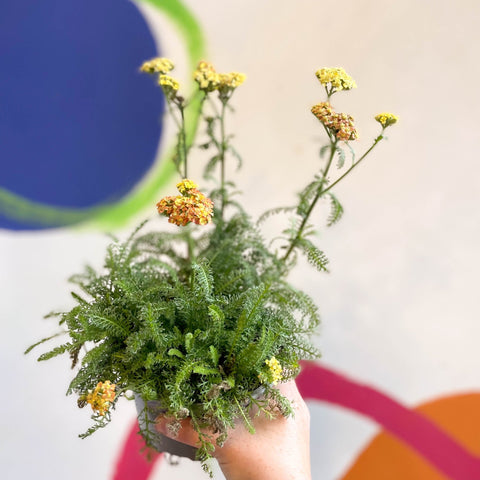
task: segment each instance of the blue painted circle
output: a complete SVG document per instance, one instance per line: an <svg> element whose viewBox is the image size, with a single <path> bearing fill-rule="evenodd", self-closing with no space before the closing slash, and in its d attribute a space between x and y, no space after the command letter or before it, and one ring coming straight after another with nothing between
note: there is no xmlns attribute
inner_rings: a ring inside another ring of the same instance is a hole
<svg viewBox="0 0 480 480"><path fill-rule="evenodd" d="M160 120L164 105L160 90L151 79L139 73L139 64L145 59L157 55L154 41L143 17L131 1L125 0L89 0L69 1L47 0L24 0L16 2L1 2L0 7L0 130L1 165L0 187L32 200L56 206L83 208L117 201L133 187L153 163L161 132ZM0 227L12 229L39 228L11 218L0 217Z"/></svg>

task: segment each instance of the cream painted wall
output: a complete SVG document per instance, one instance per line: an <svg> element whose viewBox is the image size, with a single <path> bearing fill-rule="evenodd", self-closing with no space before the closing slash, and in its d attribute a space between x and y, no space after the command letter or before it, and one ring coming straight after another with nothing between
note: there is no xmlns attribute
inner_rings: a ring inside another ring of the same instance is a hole
<svg viewBox="0 0 480 480"><path fill-rule="evenodd" d="M245 192L245 200L254 215L279 203L289 203L319 164L315 153L320 131L308 108L324 98L313 73L320 66L342 66L356 79L359 89L333 97L338 108L354 115L361 137L360 150L366 148L378 129L371 116L385 110L397 113L401 120L366 163L336 190L347 212L340 225L322 230L320 243L331 260L331 274L321 276L303 265L291 279L318 299L324 322L317 341L327 365L387 392L409 406L446 394L479 390L480 357L477 345L480 334L478 284L480 232L478 214L480 202L478 153L480 149L478 77L480 3L474 1L346 0L342 2L247 0L242 1L190 0L186 4L193 10L206 31L211 59L221 70L239 70L248 73L248 80L236 95L237 114L229 123L246 164L238 182ZM63 358L40 365L20 354L27 344L51 331L51 326L40 320L42 314L69 301L65 279L86 262L100 264L107 240L100 232L54 230L32 234L0 231L0 314L5 330L0 358L4 388L2 402L0 463L10 479L110 478L115 458L134 415L132 405L122 405L111 427L82 442L76 436L89 425L88 413L77 409L74 399L63 396L69 375ZM338 479L378 428L372 422L320 403L312 406L313 479ZM183 59L176 34L153 9L142 6L166 55ZM204 478L199 468L186 461L179 467L159 466L154 479ZM270 234L280 222L268 223Z"/></svg>

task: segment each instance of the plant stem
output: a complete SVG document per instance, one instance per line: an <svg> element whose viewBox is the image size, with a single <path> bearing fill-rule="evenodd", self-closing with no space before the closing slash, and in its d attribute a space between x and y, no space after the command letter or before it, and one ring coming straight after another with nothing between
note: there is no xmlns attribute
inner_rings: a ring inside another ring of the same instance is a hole
<svg viewBox="0 0 480 480"><path fill-rule="evenodd" d="M374 142L370 148L359 158L357 162L356 162L342 175L334 182L327 188L321 192L322 195L328 192L344 178L363 160L375 147L384 137L383 136L383 130L381 134L376 138L375 138Z"/></svg>
<svg viewBox="0 0 480 480"><path fill-rule="evenodd" d="M219 156L220 154L221 172L221 202L220 217L223 221L223 217L226 200L225 185L225 159L226 145L225 122L225 114L227 102L226 100L222 102L222 107L220 117L220 132L221 136L220 141L220 149Z"/></svg>
<svg viewBox="0 0 480 480"><path fill-rule="evenodd" d="M190 264L195 261L194 244L191 232L191 231L190 227L187 232L186 240L187 246L187 258Z"/></svg>
<svg viewBox="0 0 480 480"><path fill-rule="evenodd" d="M181 104L179 104L179 108L181 116L181 125L179 134L180 136L181 158L184 164L184 174L183 178L188 178L187 161L187 155L186 138L185 125L184 106Z"/></svg>
<svg viewBox="0 0 480 480"><path fill-rule="evenodd" d="M181 124L176 116L172 107L172 103L170 99L166 96L167 103L167 107L170 115L174 121L176 125L179 130L181 129Z"/></svg>
<svg viewBox="0 0 480 480"><path fill-rule="evenodd" d="M213 111L215 116L219 118L220 116L218 109L215 103L216 102L212 100L211 96L212 95L208 96L208 100L211 107Z"/></svg>
<svg viewBox="0 0 480 480"><path fill-rule="evenodd" d="M295 237L291 242L288 250L283 258L284 261L286 261L300 238L307 223L309 217L318 200L335 186L351 172L375 147L383 138L383 129L381 133L378 137L376 137L371 147L343 174L329 186L323 190L324 180L325 180L332 162L334 154L336 150L336 141L331 144L331 152L329 160L322 176L322 180L319 189L308 210L304 217Z"/></svg>
<svg viewBox="0 0 480 480"><path fill-rule="evenodd" d="M333 140L335 141L331 141L331 149L330 156L325 169L322 174L322 180L319 187L317 192L310 206L305 215L294 239L291 241L290 246L283 258L284 261L286 261L300 238L307 223L309 217L319 199L324 193L323 188L324 183L326 179L336 150L337 139Z"/></svg>
<svg viewBox="0 0 480 480"><path fill-rule="evenodd" d="M183 122L180 122L176 115L172 106L172 102L168 95L165 95L166 98L168 111L170 116L173 120L177 128L178 132L177 134L178 136L177 152L178 160L174 160L177 171L180 176L182 176L181 167L181 163L182 161L180 149L181 142L181 138L182 124L184 130L184 126Z"/></svg>

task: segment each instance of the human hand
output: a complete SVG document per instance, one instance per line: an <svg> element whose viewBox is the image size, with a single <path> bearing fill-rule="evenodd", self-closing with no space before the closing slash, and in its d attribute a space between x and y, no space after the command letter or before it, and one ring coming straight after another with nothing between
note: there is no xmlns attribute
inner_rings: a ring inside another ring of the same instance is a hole
<svg viewBox="0 0 480 480"><path fill-rule="evenodd" d="M217 460L227 480L311 480L310 463L310 417L308 409L293 380L277 387L280 392L291 401L295 414L287 418L280 414L271 421L262 414L254 417L252 423L256 431L252 436L242 424L229 432L228 438L223 447L216 446L213 455ZM181 442L197 447L199 443L198 435L194 430L189 419L183 420L181 428L176 436L167 430L168 418L158 417L156 427L162 434Z"/></svg>

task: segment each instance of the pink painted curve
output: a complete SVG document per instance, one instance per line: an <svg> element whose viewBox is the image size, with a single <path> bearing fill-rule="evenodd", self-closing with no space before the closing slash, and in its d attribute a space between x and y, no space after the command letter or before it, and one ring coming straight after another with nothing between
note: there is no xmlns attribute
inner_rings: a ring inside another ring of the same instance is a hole
<svg viewBox="0 0 480 480"><path fill-rule="evenodd" d="M379 391L348 378L318 364L313 362L302 362L302 371L297 379L297 384L300 391L305 400L319 400L338 405L356 412L370 418L415 450L440 471L453 480L480 480L480 458L471 454L445 432L421 414L406 408L396 401Z"/></svg>
<svg viewBox="0 0 480 480"><path fill-rule="evenodd" d="M139 429L137 421L135 421L131 428L121 451L118 456L112 480L147 480L151 473L156 463L162 459L164 455L150 450L145 450L145 443L141 436L137 433Z"/></svg>

